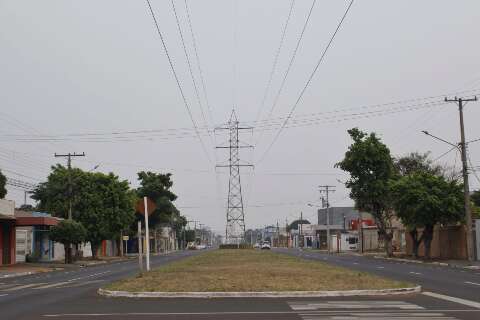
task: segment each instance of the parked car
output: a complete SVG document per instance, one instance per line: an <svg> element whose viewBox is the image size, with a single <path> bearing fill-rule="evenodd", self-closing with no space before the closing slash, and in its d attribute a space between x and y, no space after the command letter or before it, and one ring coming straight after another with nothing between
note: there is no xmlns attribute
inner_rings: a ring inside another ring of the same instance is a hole
<svg viewBox="0 0 480 320"><path fill-rule="evenodd" d="M263 250L265 249L270 250L271 248L270 244L268 242L264 242L261 246L262 251Z"/></svg>
<svg viewBox="0 0 480 320"><path fill-rule="evenodd" d="M261 245L259 243L255 243L253 247L257 249L261 248Z"/></svg>

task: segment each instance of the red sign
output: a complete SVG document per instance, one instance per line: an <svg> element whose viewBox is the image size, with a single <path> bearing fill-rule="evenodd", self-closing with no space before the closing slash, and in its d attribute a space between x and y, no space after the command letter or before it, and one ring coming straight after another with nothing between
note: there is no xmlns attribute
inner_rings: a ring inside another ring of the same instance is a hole
<svg viewBox="0 0 480 320"><path fill-rule="evenodd" d="M145 213L144 199L142 198L137 201L136 207L136 211L144 215ZM147 203L148 215L150 215L155 211L156 207L155 203L151 200L148 197L147 199Z"/></svg>

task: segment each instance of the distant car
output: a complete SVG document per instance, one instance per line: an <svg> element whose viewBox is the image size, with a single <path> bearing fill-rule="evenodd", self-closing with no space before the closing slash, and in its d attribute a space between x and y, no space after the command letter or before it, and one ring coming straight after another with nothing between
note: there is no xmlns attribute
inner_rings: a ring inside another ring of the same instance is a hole
<svg viewBox="0 0 480 320"><path fill-rule="evenodd" d="M206 249L206 245L196 245L196 249L199 250Z"/></svg>
<svg viewBox="0 0 480 320"><path fill-rule="evenodd" d="M255 243L254 246L254 248L258 249L262 247L261 246L259 243Z"/></svg>
<svg viewBox="0 0 480 320"><path fill-rule="evenodd" d="M262 250L267 249L265 250L270 250L271 248L270 244L265 242L265 243L262 244L261 247Z"/></svg>

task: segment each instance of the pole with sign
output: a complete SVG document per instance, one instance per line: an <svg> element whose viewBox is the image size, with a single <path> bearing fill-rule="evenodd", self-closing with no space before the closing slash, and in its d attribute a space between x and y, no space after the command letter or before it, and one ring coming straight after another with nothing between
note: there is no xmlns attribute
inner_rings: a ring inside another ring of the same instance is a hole
<svg viewBox="0 0 480 320"><path fill-rule="evenodd" d="M149 213L148 208L148 204L147 197L144 197L144 201L145 215L144 213L145 221L145 229L146 249L146 268L147 272L150 271L150 241L149 232L148 217Z"/></svg>
<svg viewBox="0 0 480 320"><path fill-rule="evenodd" d="M136 208L137 212L144 215L145 227L145 240L146 262L146 270L149 271L150 269L150 242L149 231L148 216L154 212L156 208L156 206L154 202L146 197L144 197L142 202L141 198L137 203ZM139 233L139 253L141 246L141 236ZM139 219L139 225L141 223ZM139 254L140 258L142 256ZM141 258L139 260L141 263Z"/></svg>
<svg viewBox="0 0 480 320"><path fill-rule="evenodd" d="M143 259L142 241L141 226L141 222L139 219L137 227L138 226L137 230L138 234L138 254L139 262L140 272L143 272Z"/></svg>

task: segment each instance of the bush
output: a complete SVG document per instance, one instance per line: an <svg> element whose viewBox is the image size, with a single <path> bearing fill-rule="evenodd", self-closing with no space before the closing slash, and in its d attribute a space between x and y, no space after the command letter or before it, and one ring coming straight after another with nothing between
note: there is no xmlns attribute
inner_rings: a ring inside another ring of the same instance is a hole
<svg viewBox="0 0 480 320"><path fill-rule="evenodd" d="M249 244L238 244L240 245L234 244L221 244L219 247L219 249L253 249L253 246Z"/></svg>

